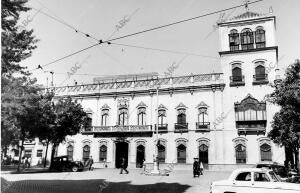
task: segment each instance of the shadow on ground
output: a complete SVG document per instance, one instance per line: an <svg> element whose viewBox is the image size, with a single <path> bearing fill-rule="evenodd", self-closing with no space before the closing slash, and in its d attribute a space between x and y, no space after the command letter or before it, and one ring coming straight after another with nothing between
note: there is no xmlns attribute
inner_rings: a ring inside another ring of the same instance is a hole
<svg viewBox="0 0 300 193"><path fill-rule="evenodd" d="M176 183L161 183L141 185L133 185L130 181L122 182L110 182L102 179L92 180L25 180L13 182L7 181L3 178L1 178L1 189L3 193L86 193L109 193L107 192L114 193L157 193L161 192L168 193L182 193L186 191L190 186Z"/></svg>

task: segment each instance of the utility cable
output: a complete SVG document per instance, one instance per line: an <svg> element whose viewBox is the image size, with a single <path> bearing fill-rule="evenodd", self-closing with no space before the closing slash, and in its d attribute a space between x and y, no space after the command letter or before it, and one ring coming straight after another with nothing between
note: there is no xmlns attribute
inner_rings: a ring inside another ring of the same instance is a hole
<svg viewBox="0 0 300 193"><path fill-rule="evenodd" d="M198 16L171 23L148 29L133 33L118 37L107 40L99 40L98 39L99 43L91 45L85 48L84 48L72 53L50 62L39 66L43 67L47 66L49 65L60 61L77 54L94 47L101 44L106 43L111 44L111 41L113 41L126 38L129 37L138 35L144 33L160 29L175 25L189 21L212 15L218 13L245 6L243 3L242 5L240 5L224 9L212 12ZM256 3L263 1L264 0L255 0L257 1L249 2L246 4L248 5Z"/></svg>

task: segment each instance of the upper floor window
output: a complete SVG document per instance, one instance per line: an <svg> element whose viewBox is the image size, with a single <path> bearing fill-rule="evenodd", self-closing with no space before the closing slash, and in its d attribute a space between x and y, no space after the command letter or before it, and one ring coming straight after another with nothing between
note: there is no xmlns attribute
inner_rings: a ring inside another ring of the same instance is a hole
<svg viewBox="0 0 300 193"><path fill-rule="evenodd" d="M267 75L265 71L265 69L264 62L262 61L260 61L258 62L255 63L256 68L255 66L255 72L254 81L262 81L267 79Z"/></svg>
<svg viewBox="0 0 300 193"><path fill-rule="evenodd" d="M231 30L229 36L229 43L230 51L240 50L239 49L239 32L238 34L237 30L233 29L235 30Z"/></svg>
<svg viewBox="0 0 300 193"><path fill-rule="evenodd" d="M164 109L159 109L158 112L158 124L162 125L165 124L166 124L166 110Z"/></svg>
<svg viewBox="0 0 300 193"><path fill-rule="evenodd" d="M119 111L118 124L121 125L125 125L127 124L128 116L128 109L126 108L120 108Z"/></svg>
<svg viewBox="0 0 300 193"><path fill-rule="evenodd" d="M242 73L241 64L233 64L232 67L232 76L231 81L234 82L240 82L244 81L242 79Z"/></svg>
<svg viewBox="0 0 300 193"><path fill-rule="evenodd" d="M255 48L253 46L254 42L253 33L250 29L244 29L243 31L242 29L241 38L241 49L243 50L247 50Z"/></svg>
<svg viewBox="0 0 300 193"><path fill-rule="evenodd" d="M103 109L101 113L102 114L101 117L101 125L103 126L107 126L108 123L109 111L108 109Z"/></svg>
<svg viewBox="0 0 300 193"><path fill-rule="evenodd" d="M264 48L266 46L265 41L265 32L263 28L262 27L258 27L255 32L255 36L256 48Z"/></svg>
<svg viewBox="0 0 300 193"><path fill-rule="evenodd" d="M179 124L186 124L186 118L185 109L178 109L177 122Z"/></svg>
<svg viewBox="0 0 300 193"><path fill-rule="evenodd" d="M208 117L207 108L205 107L201 107L197 110L199 111L198 116L198 124L205 125L210 121L208 121Z"/></svg>
<svg viewBox="0 0 300 193"><path fill-rule="evenodd" d="M146 108L144 107L139 107L138 110L138 125L146 125Z"/></svg>
<svg viewBox="0 0 300 193"><path fill-rule="evenodd" d="M87 131L91 131L92 127L92 113L87 113L86 123L86 127L85 130Z"/></svg>

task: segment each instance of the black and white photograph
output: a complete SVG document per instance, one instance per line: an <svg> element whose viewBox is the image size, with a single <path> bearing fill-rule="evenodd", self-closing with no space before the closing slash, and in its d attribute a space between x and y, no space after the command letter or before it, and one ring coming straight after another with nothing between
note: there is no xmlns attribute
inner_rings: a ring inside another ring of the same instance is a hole
<svg viewBox="0 0 300 193"><path fill-rule="evenodd" d="M300 0L99 0L1 0L1 193L300 193Z"/></svg>

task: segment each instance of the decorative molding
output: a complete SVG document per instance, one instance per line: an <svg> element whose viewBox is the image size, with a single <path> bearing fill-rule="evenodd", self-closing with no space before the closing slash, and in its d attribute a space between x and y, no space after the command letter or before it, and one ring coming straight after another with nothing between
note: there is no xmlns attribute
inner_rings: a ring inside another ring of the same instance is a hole
<svg viewBox="0 0 300 193"><path fill-rule="evenodd" d="M106 140L102 140L104 139L98 141L99 143L99 147L102 147L100 146L105 145L107 148L108 141Z"/></svg>
<svg viewBox="0 0 300 193"><path fill-rule="evenodd" d="M169 110L162 104L161 103L158 107L158 110Z"/></svg>
<svg viewBox="0 0 300 193"><path fill-rule="evenodd" d="M210 144L210 139L206 138L198 138L196 141L198 142L198 146L201 146L203 144L207 146L208 148Z"/></svg>
<svg viewBox="0 0 300 193"><path fill-rule="evenodd" d="M258 138L257 140L259 144L259 146L264 145L262 144L267 144L271 146L271 142L270 138L266 137L260 137L262 138Z"/></svg>
<svg viewBox="0 0 300 193"><path fill-rule="evenodd" d="M196 107L197 109L201 108L205 107L203 108L208 108L209 107L205 102L201 101Z"/></svg>
<svg viewBox="0 0 300 193"><path fill-rule="evenodd" d="M142 100L137 106L136 108L138 108L142 107L147 108L148 107Z"/></svg>
<svg viewBox="0 0 300 193"><path fill-rule="evenodd" d="M129 99L127 98L123 98L125 97L122 98L117 100L117 105L118 109L123 108L127 108L128 110L129 106Z"/></svg>
<svg viewBox="0 0 300 193"><path fill-rule="evenodd" d="M164 146L166 149L167 144L167 140L162 138L157 139L160 141L160 145ZM157 144L157 140L154 140L154 144L156 145Z"/></svg>
<svg viewBox="0 0 300 193"><path fill-rule="evenodd" d="M174 109L178 110L181 109L185 109L185 110L189 107L185 106L181 101L180 104Z"/></svg>
<svg viewBox="0 0 300 193"><path fill-rule="evenodd" d="M187 144L188 140L184 138L179 138L175 140L176 144L176 148L177 147L182 144L183 145L186 147L187 147Z"/></svg>
<svg viewBox="0 0 300 193"><path fill-rule="evenodd" d="M241 144L246 147L246 142L249 141L245 138L241 137L238 137L232 140L234 143L236 147L238 145Z"/></svg>
<svg viewBox="0 0 300 193"><path fill-rule="evenodd" d="M92 141L89 139L84 139L82 142L82 143L83 148L86 144L87 145L91 146Z"/></svg>
<svg viewBox="0 0 300 193"><path fill-rule="evenodd" d="M138 145L143 145L145 148L146 146L147 141L143 139L138 139L134 141L136 143L136 147L140 146Z"/></svg>
<svg viewBox="0 0 300 193"><path fill-rule="evenodd" d="M89 114L90 112L92 114L93 113L92 109L88 107L89 108L86 108L85 112Z"/></svg>
<svg viewBox="0 0 300 193"><path fill-rule="evenodd" d="M266 108L266 102L260 102L256 99L249 93L239 104L238 102L234 103L235 107L235 111L245 111L249 109L258 110L264 110L265 112Z"/></svg>
<svg viewBox="0 0 300 193"><path fill-rule="evenodd" d="M111 108L105 103L101 108L101 110L109 110Z"/></svg>

